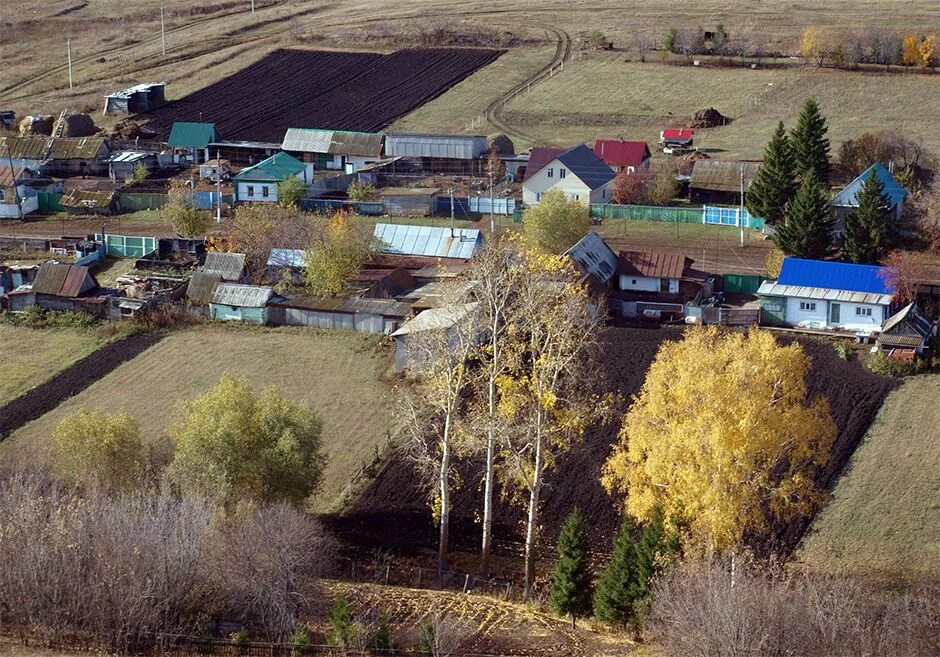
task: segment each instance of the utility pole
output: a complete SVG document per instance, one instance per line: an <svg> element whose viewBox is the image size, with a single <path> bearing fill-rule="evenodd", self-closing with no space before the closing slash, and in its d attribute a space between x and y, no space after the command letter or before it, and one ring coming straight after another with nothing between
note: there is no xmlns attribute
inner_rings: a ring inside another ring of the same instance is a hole
<svg viewBox="0 0 940 657"><path fill-rule="evenodd" d="M11 172L12 186L15 200L18 210L17 212L18 218L23 219L22 206L22 201L19 195L17 187L17 182L9 143L7 140L6 147L7 155Z"/></svg>
<svg viewBox="0 0 940 657"><path fill-rule="evenodd" d="M744 166L741 162L739 166L740 176L740 204L738 216L738 220L740 231L740 245L743 249L745 245L744 226Z"/></svg>
<svg viewBox="0 0 940 657"><path fill-rule="evenodd" d="M251 0L251 14L254 15L255 13L255 0Z"/></svg>
<svg viewBox="0 0 940 657"><path fill-rule="evenodd" d="M452 235L453 237L453 231L455 227L455 212L454 189L451 185L450 192L450 215L451 221Z"/></svg>
<svg viewBox="0 0 940 657"><path fill-rule="evenodd" d="M68 66L69 88L72 89L73 87L72 62L71 50L70 43L70 39L67 39L67 54Z"/></svg>
<svg viewBox="0 0 940 657"><path fill-rule="evenodd" d="M161 4L160 10L161 32L162 51L162 55L165 59L166 55L166 47L165 28L164 9L164 5Z"/></svg>
<svg viewBox="0 0 940 657"><path fill-rule="evenodd" d="M491 161L489 165L490 202L490 212L491 234L494 238L496 235L496 223L495 218L494 195L493 165Z"/></svg>
<svg viewBox="0 0 940 657"><path fill-rule="evenodd" d="M216 167L217 175L217 216L216 214L217 224L221 224L221 181L222 171L220 153L221 150L217 149Z"/></svg>

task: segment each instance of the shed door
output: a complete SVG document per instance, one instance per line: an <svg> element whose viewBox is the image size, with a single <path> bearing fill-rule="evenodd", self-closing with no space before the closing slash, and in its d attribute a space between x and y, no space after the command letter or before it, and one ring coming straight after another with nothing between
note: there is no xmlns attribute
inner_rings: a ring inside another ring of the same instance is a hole
<svg viewBox="0 0 940 657"><path fill-rule="evenodd" d="M840 303L830 303L830 322L835 323L840 323Z"/></svg>

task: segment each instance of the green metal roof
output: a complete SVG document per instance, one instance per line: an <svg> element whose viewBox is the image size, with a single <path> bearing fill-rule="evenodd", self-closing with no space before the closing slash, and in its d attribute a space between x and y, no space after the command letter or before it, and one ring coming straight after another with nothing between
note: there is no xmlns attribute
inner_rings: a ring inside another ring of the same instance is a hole
<svg viewBox="0 0 940 657"><path fill-rule="evenodd" d="M182 122L174 122L167 142L169 146L177 148L204 148L217 139L216 129L214 123Z"/></svg>
<svg viewBox="0 0 940 657"><path fill-rule="evenodd" d="M250 167L244 169L233 177L234 180L243 181L280 181L292 177L305 170L306 165L302 162L284 152L279 152Z"/></svg>

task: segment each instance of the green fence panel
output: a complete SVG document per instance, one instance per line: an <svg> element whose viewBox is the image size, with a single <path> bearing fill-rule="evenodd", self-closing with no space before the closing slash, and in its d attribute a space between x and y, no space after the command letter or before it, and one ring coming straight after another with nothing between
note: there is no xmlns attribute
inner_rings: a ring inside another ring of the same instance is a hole
<svg viewBox="0 0 940 657"><path fill-rule="evenodd" d="M756 293L761 284L767 278L757 275L729 274L723 274L723 290L727 293L735 293L752 294Z"/></svg>
<svg viewBox="0 0 940 657"><path fill-rule="evenodd" d="M152 193L120 193L119 201L122 212L132 212L144 210L155 210L160 208L166 203L168 198L166 194Z"/></svg>
<svg viewBox="0 0 940 657"><path fill-rule="evenodd" d="M38 211L46 213L62 212L66 209L59 203L64 194L52 192L40 192L37 194L38 204Z"/></svg>
<svg viewBox="0 0 940 657"><path fill-rule="evenodd" d="M129 236L115 235L107 234L104 239L107 250L107 256L120 258L127 257L139 258L153 251L157 248L157 239L153 237ZM96 234L96 239L100 240L101 236Z"/></svg>
<svg viewBox="0 0 940 657"><path fill-rule="evenodd" d="M691 208L606 204L591 204L591 216L597 218L623 220L647 221L677 223L703 223L703 208Z"/></svg>

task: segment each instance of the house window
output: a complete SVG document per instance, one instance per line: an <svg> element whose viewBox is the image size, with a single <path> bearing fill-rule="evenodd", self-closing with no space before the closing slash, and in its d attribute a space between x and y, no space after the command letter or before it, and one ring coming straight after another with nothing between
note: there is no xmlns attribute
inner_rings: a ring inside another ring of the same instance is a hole
<svg viewBox="0 0 940 657"><path fill-rule="evenodd" d="M636 285L637 284L637 280L635 279L631 279L631 283L632 285Z"/></svg>
<svg viewBox="0 0 940 657"><path fill-rule="evenodd" d="M575 200L580 200L580 195L576 194L577 195L574 195Z"/></svg>
<svg viewBox="0 0 940 657"><path fill-rule="evenodd" d="M560 179L564 179L566 176L566 169L564 168L560 168L559 171L559 177Z"/></svg>
<svg viewBox="0 0 940 657"><path fill-rule="evenodd" d="M250 198L254 197L254 186L252 185L248 185L247 188L247 196Z"/></svg>
<svg viewBox="0 0 940 657"><path fill-rule="evenodd" d="M540 202L542 198L542 193L538 193L537 192L536 197L537 202Z"/></svg>
<svg viewBox="0 0 940 657"><path fill-rule="evenodd" d="M263 185L261 189L262 189L262 197L264 198L268 198L269 196L269 188L267 185Z"/></svg>
<svg viewBox="0 0 940 657"><path fill-rule="evenodd" d="M549 167L547 171L547 177L549 178L553 178L554 176L554 169L550 167Z"/></svg>
<svg viewBox="0 0 940 657"><path fill-rule="evenodd" d="M855 311L857 316L872 317L872 309L868 308L856 307Z"/></svg>
<svg viewBox="0 0 940 657"><path fill-rule="evenodd" d="M670 283L669 279L660 279L660 293L669 293L669 287Z"/></svg>
<svg viewBox="0 0 940 657"><path fill-rule="evenodd" d="M800 310L805 311L816 312L816 302L804 302L800 301Z"/></svg>

